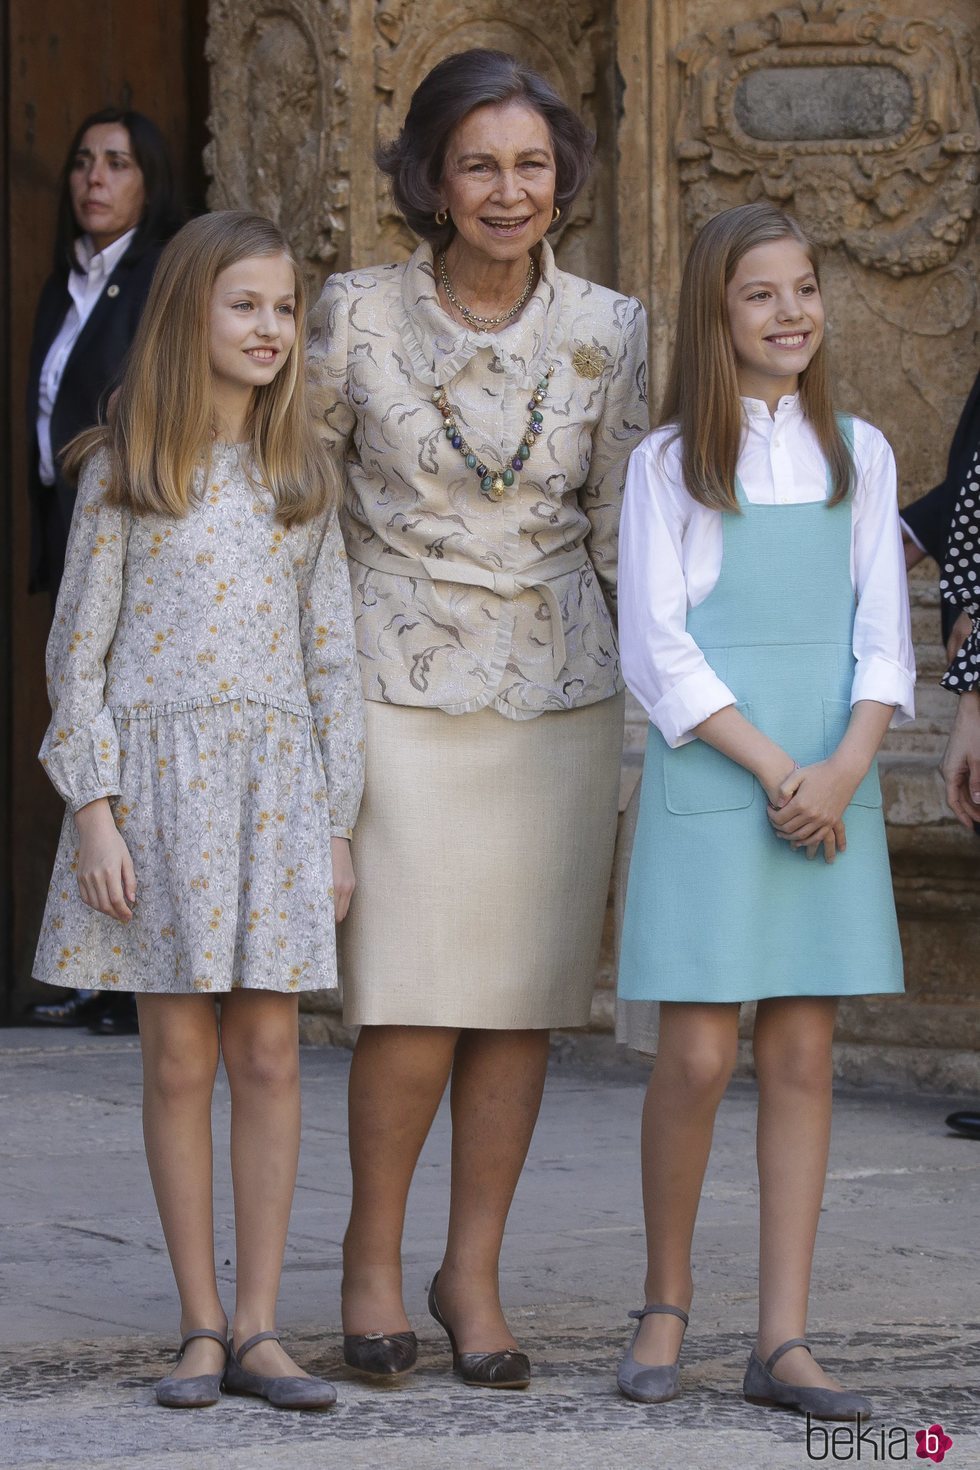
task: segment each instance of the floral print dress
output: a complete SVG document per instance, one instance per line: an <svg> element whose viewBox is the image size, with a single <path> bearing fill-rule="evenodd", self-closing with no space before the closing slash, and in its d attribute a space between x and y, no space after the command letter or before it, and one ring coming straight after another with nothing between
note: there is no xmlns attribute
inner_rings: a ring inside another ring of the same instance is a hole
<svg viewBox="0 0 980 1470"><path fill-rule="evenodd" d="M68 805L33 971L37 979L59 985L166 993L223 992L239 987L288 992L329 987L336 983L330 839L351 834L363 783L363 717L345 552L334 513L289 529L276 522L271 494L248 473L244 446L214 445L208 476L200 472L194 506L184 519L133 515L103 502L109 462L103 450L88 462L81 478L65 573L48 648L48 684L53 716L40 753L45 770ZM75 810L105 795L132 856L138 885L133 919L125 925L84 905L78 891Z"/></svg>

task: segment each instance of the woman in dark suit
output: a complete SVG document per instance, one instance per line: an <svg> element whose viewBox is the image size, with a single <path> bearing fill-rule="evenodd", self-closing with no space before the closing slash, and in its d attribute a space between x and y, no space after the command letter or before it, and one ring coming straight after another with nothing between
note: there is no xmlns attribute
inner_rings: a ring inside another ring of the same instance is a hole
<svg viewBox="0 0 980 1470"><path fill-rule="evenodd" d="M106 109L86 117L74 137L62 171L53 270L41 293L32 339L27 404L31 522L29 589L57 597L75 492L59 471L58 455L78 432L95 424L119 373L140 317L161 247L181 223L166 146L156 125L137 111Z"/></svg>
<svg viewBox="0 0 980 1470"><path fill-rule="evenodd" d="M54 606L60 584L76 489L61 474L60 453L76 434L98 422L134 336L161 248L181 223L166 146L156 125L137 111L105 109L86 117L75 134L62 171L53 270L42 290L32 338L27 399L28 484L31 512L29 591L47 591ZM85 1025L108 1035L136 1031L135 1007L131 995L112 996L108 1005L103 992L78 990L62 1003L32 1006L28 1018L33 1024Z"/></svg>

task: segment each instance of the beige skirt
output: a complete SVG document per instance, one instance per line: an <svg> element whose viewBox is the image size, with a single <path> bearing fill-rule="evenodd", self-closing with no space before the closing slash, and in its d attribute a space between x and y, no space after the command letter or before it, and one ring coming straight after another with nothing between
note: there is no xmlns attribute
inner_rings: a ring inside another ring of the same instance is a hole
<svg viewBox="0 0 980 1470"><path fill-rule="evenodd" d="M623 726L623 697L617 696L583 708L515 722L491 710L456 716L437 710L367 702L365 794L352 845L357 887L349 916L340 928L344 1020L349 1024L406 1025L501 1029L583 1026L589 1019L615 838Z"/></svg>

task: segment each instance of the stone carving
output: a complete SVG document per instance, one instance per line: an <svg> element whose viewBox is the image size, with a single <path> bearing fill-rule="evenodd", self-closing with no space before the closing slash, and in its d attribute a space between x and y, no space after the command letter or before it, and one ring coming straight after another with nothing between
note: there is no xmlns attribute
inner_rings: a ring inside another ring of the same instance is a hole
<svg viewBox="0 0 980 1470"><path fill-rule="evenodd" d="M348 205L347 135L345 105L349 87L346 36L349 6L341 0L211 0L206 50L211 79L210 141L205 151L205 167L212 180L208 194L210 208L252 208L276 220L318 281L331 269L347 265Z"/></svg>
<svg viewBox="0 0 980 1470"><path fill-rule="evenodd" d="M695 229L721 207L763 197L793 209L818 242L842 246L854 260L895 277L930 271L950 263L973 218L980 146L980 121L970 85L967 38L953 21L902 17L865 6L849 7L837 0L801 0L753 21L688 38L675 49L682 76L682 106L675 144L687 220Z"/></svg>

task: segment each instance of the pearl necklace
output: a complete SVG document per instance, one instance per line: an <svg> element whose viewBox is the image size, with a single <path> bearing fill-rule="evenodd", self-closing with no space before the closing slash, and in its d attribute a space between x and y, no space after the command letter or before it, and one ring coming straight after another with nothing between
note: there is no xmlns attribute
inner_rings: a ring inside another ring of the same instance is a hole
<svg viewBox="0 0 980 1470"><path fill-rule="evenodd" d="M494 317L486 317L475 314L459 300L455 294L448 274L445 251L439 257L440 278L447 298L464 319L467 325L478 328L490 328L502 325L518 314L526 303L532 291L535 281L536 268L533 259L529 263L528 274L522 294L510 309L502 315Z"/></svg>

